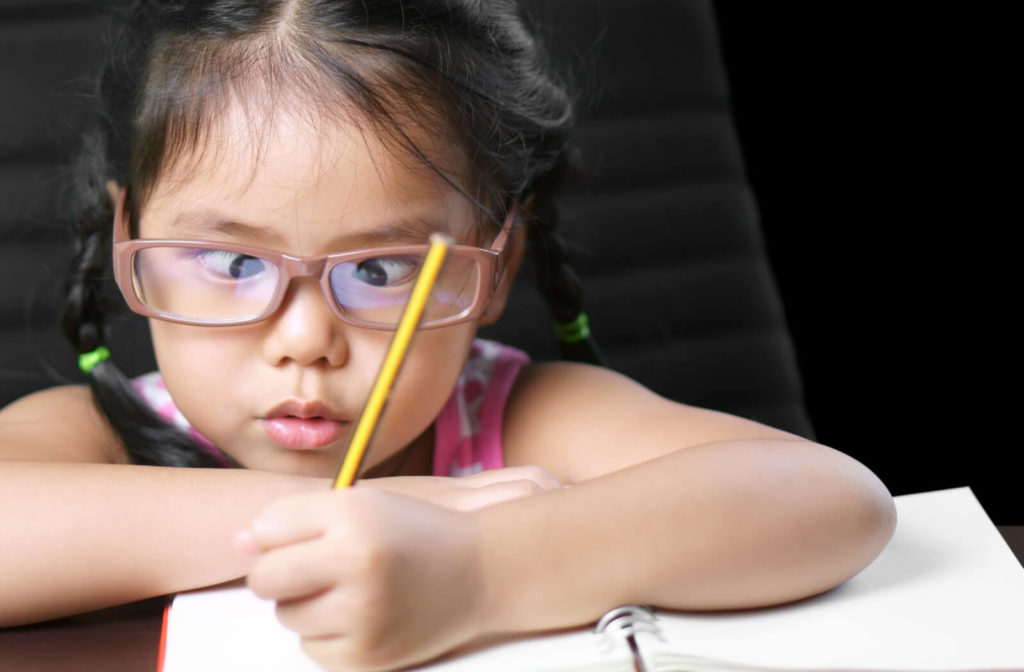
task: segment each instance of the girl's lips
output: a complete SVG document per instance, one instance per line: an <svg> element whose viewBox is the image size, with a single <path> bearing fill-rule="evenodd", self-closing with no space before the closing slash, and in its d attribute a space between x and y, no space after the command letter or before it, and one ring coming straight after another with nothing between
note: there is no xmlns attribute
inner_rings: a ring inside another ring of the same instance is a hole
<svg viewBox="0 0 1024 672"><path fill-rule="evenodd" d="M278 416L263 419L260 421L268 435L273 441L285 448L296 450L312 450L331 443L339 437L347 423L322 417L313 417Z"/></svg>

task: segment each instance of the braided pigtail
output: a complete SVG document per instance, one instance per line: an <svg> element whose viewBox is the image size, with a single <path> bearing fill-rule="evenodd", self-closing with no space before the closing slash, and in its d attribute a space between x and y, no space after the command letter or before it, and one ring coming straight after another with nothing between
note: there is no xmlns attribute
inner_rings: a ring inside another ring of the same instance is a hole
<svg viewBox="0 0 1024 672"><path fill-rule="evenodd" d="M558 213L556 198L559 192L577 177L567 150L548 174L539 180L532 190L531 244L530 248L536 272L536 284L539 292L546 302L558 342L561 359L604 365L605 360L590 330L588 318L583 309L583 289L582 282L570 263L569 253L565 244L557 233Z"/></svg>
<svg viewBox="0 0 1024 672"><path fill-rule="evenodd" d="M93 216L77 220L74 254L66 286L67 297L61 323L64 334L79 353L79 365L88 377L95 402L121 439L131 462L137 464L188 467L205 467L222 466L221 462L207 452L190 436L163 421L141 398L130 381L110 358L110 354L104 345L106 317L112 312L102 292L101 280L110 274L110 238L112 210L107 200L105 206L98 203Z"/></svg>
<svg viewBox="0 0 1024 672"><path fill-rule="evenodd" d="M111 58L103 72L96 98L98 109L95 125L86 135L70 176L70 207L74 244L72 257L65 283L66 300L61 319L62 332L79 354L79 366L87 375L95 403L122 441L131 462L137 464L172 466L211 467L223 464L185 433L163 421L141 398L129 379L110 359L110 353L105 346L108 320L116 311L105 291L104 281L112 276L111 247L113 204L107 186L108 179L126 185L129 181L129 140L123 129L130 126L130 108L126 113L121 106L128 96L120 89L110 89L118 78L110 76L115 65Z"/></svg>

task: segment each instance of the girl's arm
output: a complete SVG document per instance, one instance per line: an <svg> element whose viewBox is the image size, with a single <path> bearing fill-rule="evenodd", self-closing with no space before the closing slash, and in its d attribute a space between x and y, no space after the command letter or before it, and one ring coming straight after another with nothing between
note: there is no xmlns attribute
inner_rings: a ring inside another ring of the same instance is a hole
<svg viewBox="0 0 1024 672"><path fill-rule="evenodd" d="M865 567L887 543L896 519L883 490L862 474L859 465L840 454L819 451L815 445L795 441L741 440L699 445L561 490L475 512L481 537L488 630L517 631L590 622L614 604L648 604L668 608L699 610L759 607L803 598L835 587Z"/></svg>
<svg viewBox="0 0 1024 672"><path fill-rule="evenodd" d="M285 495L328 491L329 479L317 479L240 469L185 469L128 465L119 441L95 407L86 387L61 387L33 394L0 411L0 530L4 531L0 555L0 627L39 621L244 577L252 565L252 557L235 549L231 540L265 505ZM460 509L468 509L557 486L549 477L535 469L513 469L472 479L383 478L374 486Z"/></svg>
<svg viewBox="0 0 1024 672"><path fill-rule="evenodd" d="M326 481L244 470L176 469L127 465L118 440L96 411L87 387L62 387L40 392L18 401L0 412L0 530L4 530L0 565L0 627L42 620L234 579L247 573L251 561L231 547L231 536L265 504L281 496L327 487Z"/></svg>
<svg viewBox="0 0 1024 672"><path fill-rule="evenodd" d="M285 495L326 488L326 481L247 470L184 469L103 464L0 461L0 527L4 534L0 565L0 627L34 622L227 581L246 575L251 561L232 547L231 536L268 502Z"/></svg>
<svg viewBox="0 0 1024 672"><path fill-rule="evenodd" d="M615 603L640 603L680 609L711 609L756 607L798 599L830 589L856 574L882 550L895 528L895 512L890 495L875 475L853 459L829 448L739 418L675 404L610 371L567 364L533 367L521 380L509 408L506 445L508 461L541 463L570 488L477 511L488 597L485 612L493 618L491 629L516 630L587 622Z"/></svg>

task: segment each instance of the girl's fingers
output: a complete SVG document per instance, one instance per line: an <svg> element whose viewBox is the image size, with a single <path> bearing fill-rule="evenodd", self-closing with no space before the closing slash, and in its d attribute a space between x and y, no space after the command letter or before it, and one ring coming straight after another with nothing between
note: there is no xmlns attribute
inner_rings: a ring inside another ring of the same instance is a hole
<svg viewBox="0 0 1024 672"><path fill-rule="evenodd" d="M332 498L338 494L330 490L323 493L297 495L276 500L263 509L253 520L248 529L248 535L244 530L238 533L235 538L236 547L251 552L267 551L282 546L316 538L322 535L333 518L333 505Z"/></svg>
<svg viewBox="0 0 1024 672"><path fill-rule="evenodd" d="M477 487L482 486L488 486L505 482L529 481L536 486L535 491L541 491L559 488L561 485L553 475L540 466L530 465L484 471L464 479L467 483Z"/></svg>
<svg viewBox="0 0 1024 672"><path fill-rule="evenodd" d="M462 494L453 508L465 511L478 509L498 503L555 489L562 488L561 484L548 472L541 467L531 466L522 466L482 472L464 479Z"/></svg>
<svg viewBox="0 0 1024 672"><path fill-rule="evenodd" d="M459 510L468 511L479 509L502 502L543 492L545 489L532 480L526 479L518 480L504 480L484 486L465 490L455 508Z"/></svg>
<svg viewBox="0 0 1024 672"><path fill-rule="evenodd" d="M358 628L358 623L352 622L347 615L355 613L355 609L347 608L340 591L328 591L319 595L305 599L278 602L275 613L278 620L284 627L304 637L315 638L346 636L352 636L352 628Z"/></svg>
<svg viewBox="0 0 1024 672"><path fill-rule="evenodd" d="M394 660L385 655L377 654L362 647L350 637L329 635L324 637L301 637L301 648L310 658L341 672L385 672L397 669Z"/></svg>
<svg viewBox="0 0 1024 672"><path fill-rule="evenodd" d="M333 552L325 541L305 542L274 549L262 555L249 573L247 581L250 589L259 597L278 601L308 598L333 588L343 579L344 558Z"/></svg>

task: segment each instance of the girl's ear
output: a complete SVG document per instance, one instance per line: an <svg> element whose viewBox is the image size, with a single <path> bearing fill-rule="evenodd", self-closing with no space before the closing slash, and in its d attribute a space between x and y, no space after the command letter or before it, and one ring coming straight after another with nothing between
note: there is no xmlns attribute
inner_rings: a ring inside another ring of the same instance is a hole
<svg viewBox="0 0 1024 672"><path fill-rule="evenodd" d="M108 179L105 184L106 190L111 200L112 206L117 207L121 196L122 188L114 179Z"/></svg>
<svg viewBox="0 0 1024 672"><path fill-rule="evenodd" d="M121 235L126 241L130 236L130 223L128 214L125 209L127 194L127 189L113 180L107 180L106 185L107 191L111 198L114 212L113 226L114 228L113 236L116 241Z"/></svg>
<svg viewBox="0 0 1024 672"><path fill-rule="evenodd" d="M532 197L519 206L522 213L520 220L524 223L513 227L510 232L506 243L505 252L507 256L504 272L499 284L492 293L480 321L481 326L492 324L499 319L505 308L509 294L520 267L525 251L527 239L527 228L525 224L530 218L530 212L533 202Z"/></svg>

